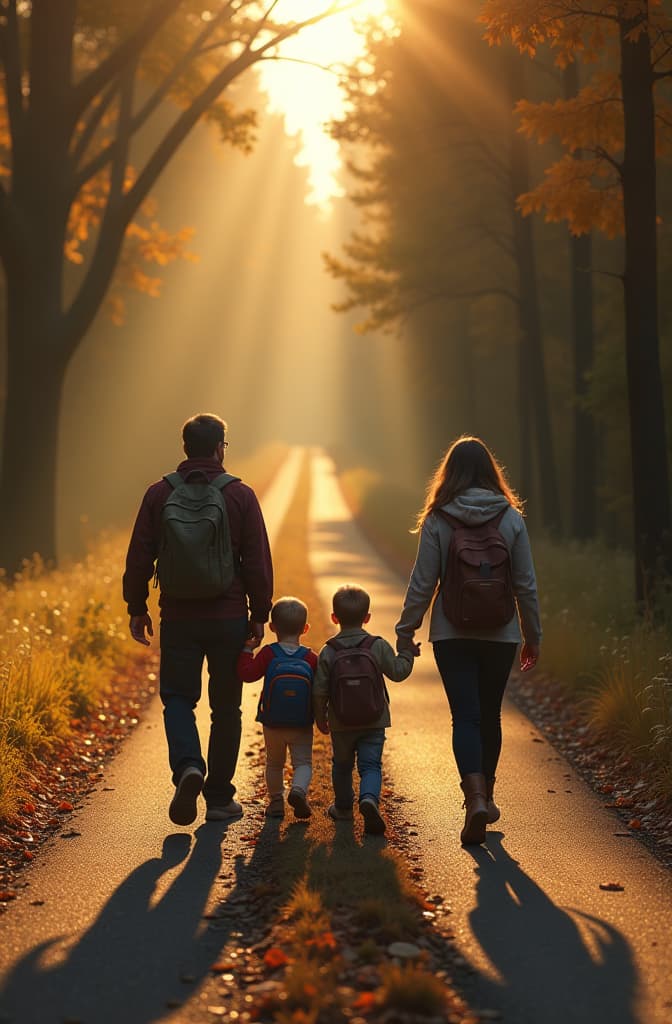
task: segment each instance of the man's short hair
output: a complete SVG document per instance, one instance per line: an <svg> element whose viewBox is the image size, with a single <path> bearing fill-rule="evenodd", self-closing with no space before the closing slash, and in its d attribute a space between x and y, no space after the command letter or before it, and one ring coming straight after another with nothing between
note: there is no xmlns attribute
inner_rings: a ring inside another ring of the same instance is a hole
<svg viewBox="0 0 672 1024"><path fill-rule="evenodd" d="M332 605L334 615L338 620L341 626L348 627L361 626L369 612L370 604L370 595L362 588L352 584L340 586L333 596Z"/></svg>
<svg viewBox="0 0 672 1024"><path fill-rule="evenodd" d="M292 636L301 634L307 622L308 609L304 602L294 597L287 596L279 599L273 604L270 615L270 620L278 634Z"/></svg>
<svg viewBox="0 0 672 1024"><path fill-rule="evenodd" d="M224 441L227 428L227 424L219 417L213 414L197 414L186 421L183 426L182 432L185 454L189 457L209 457L213 455L218 444Z"/></svg>

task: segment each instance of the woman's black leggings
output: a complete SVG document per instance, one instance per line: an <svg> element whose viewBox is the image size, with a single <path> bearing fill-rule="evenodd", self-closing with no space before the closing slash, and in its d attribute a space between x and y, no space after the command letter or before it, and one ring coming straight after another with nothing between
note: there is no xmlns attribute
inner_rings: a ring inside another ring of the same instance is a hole
<svg viewBox="0 0 672 1024"><path fill-rule="evenodd" d="M518 644L474 639L437 640L433 645L435 658L449 702L453 723L453 751L461 779L469 773L482 773L488 778L494 778L502 744L501 717L501 704L516 650Z"/></svg>

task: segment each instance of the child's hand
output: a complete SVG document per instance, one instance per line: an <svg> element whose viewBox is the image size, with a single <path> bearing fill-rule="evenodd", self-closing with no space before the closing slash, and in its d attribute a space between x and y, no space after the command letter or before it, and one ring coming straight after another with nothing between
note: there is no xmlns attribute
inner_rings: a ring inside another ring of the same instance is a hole
<svg viewBox="0 0 672 1024"><path fill-rule="evenodd" d="M256 636L247 636L243 649L246 653L251 653L262 644L262 639Z"/></svg>
<svg viewBox="0 0 672 1024"><path fill-rule="evenodd" d="M412 654L414 658L420 656L421 648L421 643L416 643L410 638L398 636L396 645L397 653L407 652Z"/></svg>
<svg viewBox="0 0 672 1024"><path fill-rule="evenodd" d="M323 734L328 735L330 731L328 723L325 721L316 721L316 726L319 731Z"/></svg>

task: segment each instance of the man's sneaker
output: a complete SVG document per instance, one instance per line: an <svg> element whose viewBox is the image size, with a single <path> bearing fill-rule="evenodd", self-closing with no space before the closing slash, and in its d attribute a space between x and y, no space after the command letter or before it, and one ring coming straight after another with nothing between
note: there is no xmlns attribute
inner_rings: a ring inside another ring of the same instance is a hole
<svg viewBox="0 0 672 1024"><path fill-rule="evenodd" d="M370 797L365 797L359 803L359 809L364 821L364 831L369 834L380 835L384 834L386 827L385 822L380 813L377 805L374 799Z"/></svg>
<svg viewBox="0 0 672 1024"><path fill-rule="evenodd" d="M169 807L169 816L171 821L178 825L185 826L191 824L197 816L197 800L204 783L204 777L201 771L194 765L186 768L182 774L176 787L175 793Z"/></svg>
<svg viewBox="0 0 672 1024"><path fill-rule="evenodd" d="M265 813L266 817L277 818L284 818L284 801L282 795L277 795L270 800L266 808Z"/></svg>
<svg viewBox="0 0 672 1024"><path fill-rule="evenodd" d="M229 821L237 819L243 816L243 809L241 804L232 799L227 805L220 806L214 805L207 808L205 817L206 821Z"/></svg>
<svg viewBox="0 0 672 1024"><path fill-rule="evenodd" d="M336 804L332 804L328 809L328 815L335 820L347 820L351 821L353 818L352 808L339 808Z"/></svg>
<svg viewBox="0 0 672 1024"><path fill-rule="evenodd" d="M312 811L310 806L303 791L297 788L292 788L288 796L288 803L293 809L296 818L305 819L311 817Z"/></svg>

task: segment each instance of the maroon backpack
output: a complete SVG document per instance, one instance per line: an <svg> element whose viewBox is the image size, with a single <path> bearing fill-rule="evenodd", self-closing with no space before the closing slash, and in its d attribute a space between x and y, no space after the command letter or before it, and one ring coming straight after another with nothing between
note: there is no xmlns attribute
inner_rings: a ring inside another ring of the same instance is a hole
<svg viewBox="0 0 672 1024"><path fill-rule="evenodd" d="M458 628L475 629L492 629L508 624L515 612L510 554L499 527L508 506L491 519L478 525L468 525L439 508L434 510L454 527L447 555L445 574L441 582L441 594L444 611L449 621Z"/></svg>
<svg viewBox="0 0 672 1024"><path fill-rule="evenodd" d="M337 718L343 725L355 727L368 727L382 715L387 702L387 694L382 672L370 649L377 637L368 634L357 646L347 646L335 636L326 642L334 651L329 678L329 701Z"/></svg>

